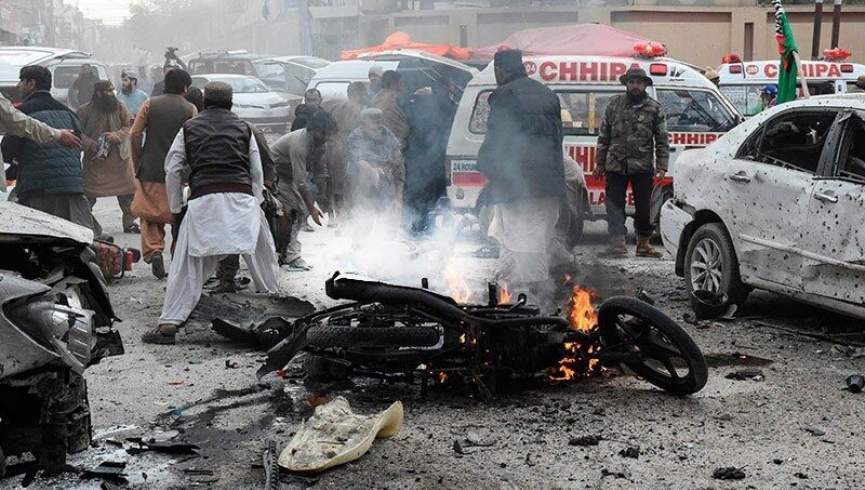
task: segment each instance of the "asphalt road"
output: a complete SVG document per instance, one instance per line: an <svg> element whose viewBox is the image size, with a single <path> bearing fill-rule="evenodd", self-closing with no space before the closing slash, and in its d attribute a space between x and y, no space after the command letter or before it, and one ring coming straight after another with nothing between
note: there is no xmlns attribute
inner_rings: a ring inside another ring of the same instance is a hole
<svg viewBox="0 0 865 490"><path fill-rule="evenodd" d="M862 324L765 293L756 293L734 321L688 323L689 304L682 281L673 274L673 261L635 259L600 261L595 255L603 244L602 226L590 225L586 243L576 249L575 263L587 285L603 296L643 289L698 342L710 364L709 383L699 394L681 398L668 395L636 377L620 374L557 385L537 383L484 404L468 394L438 389L422 399L419 387L358 379L350 386L306 387L297 370L290 370L288 379L259 386L254 375L264 355L227 341L201 322L188 326L175 346L142 345L139 335L156 324L166 283L153 278L144 264L110 287L126 349L124 356L107 359L87 371L96 440L93 448L70 459L71 463L86 468L107 460L124 460L129 481L139 488L254 488L262 486L261 456L266 438L285 446L299 423L312 413L307 398L313 393L345 396L357 412L372 413L400 399L405 407L405 425L397 437L378 441L362 459L311 479L285 477L283 488L436 488L863 488L865 395L842 391L847 375L865 372L865 359L847 348L794 333L849 332ZM449 251L448 238L414 245L407 252L402 245L360 244L343 226L302 234L306 258L315 266L311 272L282 272L284 291L311 302L317 309L334 304L323 293L324 280L336 269L358 271L416 285L425 274L439 287L442 259L463 271L473 291L481 295L494 261L471 257L478 245L469 233ZM198 444L199 457L150 453L131 455L108 441L137 434ZM113 200L102 199L96 214L121 245L137 245L138 236L120 234L120 215ZM29 488L99 488L100 481L67 477L36 480ZM473 432L493 445L460 455L453 447ZM735 482L712 478L716 467L740 467L746 478ZM763 380L731 380L724 376L744 368L761 369ZM598 446L571 445L580 436L599 436ZM17 488L21 475L2 481L2 488ZM861 336L847 335L848 343L865 341ZM789 332L760 324L766 321Z"/></svg>

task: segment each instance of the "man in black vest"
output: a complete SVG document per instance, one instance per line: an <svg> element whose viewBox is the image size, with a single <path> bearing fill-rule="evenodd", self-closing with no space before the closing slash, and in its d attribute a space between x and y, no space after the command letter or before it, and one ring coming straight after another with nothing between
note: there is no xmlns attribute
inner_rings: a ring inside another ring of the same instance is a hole
<svg viewBox="0 0 865 490"><path fill-rule="evenodd" d="M180 224L174 255L170 267L165 298L158 327L142 336L144 343L173 344L178 327L183 324L197 304L205 281L212 276L221 260L232 254L242 255L258 291L274 292L278 290L275 246L262 208L264 179L261 158L250 126L232 113L232 90L230 85L220 82L209 82L205 88L204 101L205 110L198 116L185 122L176 137L166 157L166 188L171 214L183 214L183 177L187 174L191 194Z"/></svg>

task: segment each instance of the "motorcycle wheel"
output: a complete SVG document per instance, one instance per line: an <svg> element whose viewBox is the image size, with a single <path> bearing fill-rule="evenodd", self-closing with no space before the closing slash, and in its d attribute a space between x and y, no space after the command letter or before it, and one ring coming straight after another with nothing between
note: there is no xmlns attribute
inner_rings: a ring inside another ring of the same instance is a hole
<svg viewBox="0 0 865 490"><path fill-rule="evenodd" d="M436 329L428 327L361 327L326 325L320 325L309 329L306 333L308 346L320 348L347 347L384 347L388 348L409 347L425 347L434 346L440 341L440 335Z"/></svg>
<svg viewBox="0 0 865 490"><path fill-rule="evenodd" d="M685 331L671 319L656 308L635 298L619 296L608 299L600 306L598 322L604 349L617 349L624 354L635 356L640 360L624 362L626 366L639 376L654 385L676 395L686 395L696 393L705 386L708 376L708 368L701 350Z"/></svg>
<svg viewBox="0 0 865 490"><path fill-rule="evenodd" d="M325 357L307 353L303 363L303 368L310 380L320 382L342 381L348 378L350 374L350 369L343 365L333 361Z"/></svg>

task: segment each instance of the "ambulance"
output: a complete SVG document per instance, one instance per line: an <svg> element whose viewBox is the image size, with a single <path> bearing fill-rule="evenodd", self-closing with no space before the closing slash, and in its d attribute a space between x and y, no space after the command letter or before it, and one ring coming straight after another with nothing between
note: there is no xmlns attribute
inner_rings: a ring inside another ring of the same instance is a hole
<svg viewBox="0 0 865 490"><path fill-rule="evenodd" d="M597 138L606 107L613 96L625 93L618 78L633 66L643 68L653 80L653 86L648 88L649 95L660 102L666 112L670 147L670 166L675 165L675 159L684 149L705 147L744 120L741 114L697 68L669 58L576 56L524 56L524 62L528 75L545 84L558 95L561 105L565 150L581 165L586 178L587 191L583 199L584 218L599 219L606 216L604 181L592 176L595 166ZM468 84L458 107L448 144L446 165L448 180L446 205L458 212L475 211L478 196L486 181L477 169L477 155L485 137L489 107L488 98L496 86L493 64L491 63ZM652 208L652 219L657 221L662 203L672 197L672 178L666 177L656 183ZM627 203L633 213L633 196L629 189Z"/></svg>
<svg viewBox="0 0 865 490"><path fill-rule="evenodd" d="M720 79L719 85L722 93L739 111L747 117L753 116L764 109L760 99L760 92L763 86L778 83L778 60L742 62L737 55L729 55L724 58L725 62L717 69ZM828 59L817 61L803 61L798 75L806 80L810 95L822 95L843 93L857 90L855 84L857 77L865 75L865 65L848 62L845 55L850 53L842 50L837 56L831 56L833 50L827 50L824 55L829 54ZM800 87L799 92L801 97L802 91Z"/></svg>

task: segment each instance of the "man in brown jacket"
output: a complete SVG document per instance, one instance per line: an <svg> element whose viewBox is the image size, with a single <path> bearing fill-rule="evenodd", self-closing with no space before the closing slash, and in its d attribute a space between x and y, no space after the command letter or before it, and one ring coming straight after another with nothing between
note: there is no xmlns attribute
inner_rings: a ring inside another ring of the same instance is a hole
<svg viewBox="0 0 865 490"><path fill-rule="evenodd" d="M173 217L169 208L165 185L165 158L173 142L183 123L197 114L197 109L184 98L191 83L191 77L186 71L179 69L172 69L165 75L165 94L151 98L141 106L131 129L130 139L132 160L135 167L138 184L132 206L132 211L140 218L142 255L145 261L151 264L153 275L160 279L165 278L165 270L163 254L165 247L165 224L173 224Z"/></svg>
<svg viewBox="0 0 865 490"><path fill-rule="evenodd" d="M122 212L123 233L137 233L139 229L129 208L135 191L134 176L127 141L131 124L128 110L116 97L110 81L101 80L95 84L92 100L79 108L77 112L80 120L84 153L83 165L84 169L85 193L92 207L100 197L111 197L116 196ZM97 236L102 234L102 227L93 217Z"/></svg>

